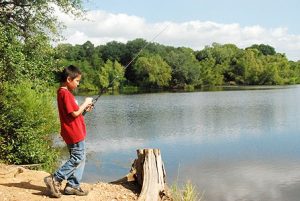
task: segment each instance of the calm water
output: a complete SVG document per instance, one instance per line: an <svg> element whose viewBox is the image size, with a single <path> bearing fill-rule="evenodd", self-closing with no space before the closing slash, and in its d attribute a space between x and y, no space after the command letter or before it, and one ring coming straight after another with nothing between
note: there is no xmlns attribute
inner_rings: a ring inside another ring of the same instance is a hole
<svg viewBox="0 0 300 201"><path fill-rule="evenodd" d="M84 178L84 182L111 181L120 178L129 172L131 163L136 157L136 148L159 148L162 152L162 158L166 166L167 180L169 184L176 182L182 184L190 180L205 197L206 201L233 201L237 200L250 201L299 201L300 195L300 86L262 90L246 90L182 93L159 93L151 94L103 96L99 100L94 111L86 115L86 120L88 131L87 145L88 157ZM80 102L82 97L77 97Z"/></svg>

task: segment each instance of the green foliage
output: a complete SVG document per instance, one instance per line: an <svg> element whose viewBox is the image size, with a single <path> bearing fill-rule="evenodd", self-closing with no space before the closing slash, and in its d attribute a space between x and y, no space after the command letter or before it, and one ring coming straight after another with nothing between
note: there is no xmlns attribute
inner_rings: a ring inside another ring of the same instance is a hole
<svg viewBox="0 0 300 201"><path fill-rule="evenodd" d="M47 83L53 80L53 61L52 56L54 52L47 38L42 35L35 35L28 38L23 42L19 40L15 30L14 30L9 27L5 27L0 25L0 55L2 59L0 61L0 81L3 82L7 81L15 83L19 82L19 81L28 79L33 80L38 84Z"/></svg>
<svg viewBox="0 0 300 201"><path fill-rule="evenodd" d="M271 46L263 44L257 45L259 44L255 44L245 49L255 49L259 50L259 52L266 56L267 55L275 55L276 53L275 48Z"/></svg>
<svg viewBox="0 0 300 201"><path fill-rule="evenodd" d="M260 84L263 74L263 67L264 67L258 55L259 54L257 50L253 49L247 49L238 61L237 64L239 66L242 68L244 73L243 78L243 84L252 84L256 85Z"/></svg>
<svg viewBox="0 0 300 201"><path fill-rule="evenodd" d="M103 67L100 68L98 84L101 87L99 88L104 88L108 87L117 88L121 85L120 84L124 79L124 69L119 62L115 61L113 62L109 60L107 60Z"/></svg>
<svg viewBox="0 0 300 201"><path fill-rule="evenodd" d="M205 59L200 62L201 68L201 82L203 86L209 86L222 85L223 83L223 75L220 71L220 68L216 67L216 62L214 58L210 57Z"/></svg>
<svg viewBox="0 0 300 201"><path fill-rule="evenodd" d="M162 87L169 86L169 82L171 79L171 69L169 65L158 55L151 55L151 56L144 57L146 56L140 57L138 58L134 66L134 68L135 74L140 85L140 86L157 87Z"/></svg>
<svg viewBox="0 0 300 201"><path fill-rule="evenodd" d="M132 86L138 86L144 88L180 88L189 90L206 86L213 86L230 84L251 85L268 85L291 84L300 83L300 78L299 69L297 63L289 62L284 54L276 53L274 48L268 45L254 45L245 49L239 49L235 44L223 44L214 43L210 46L206 46L203 50L197 51L185 47L176 48L148 42L143 39L136 39L125 44L115 41L99 46L95 47L88 41L82 45L77 45L73 46L66 44L57 46L57 52L62 52L58 58L60 61L64 61L64 65L74 63L79 65L86 72L81 87L88 89L95 89L107 86L111 79L112 73L109 73L112 65L103 62L117 61L123 66L127 66L124 81L121 83L123 88L127 85ZM168 69L166 72L165 63L171 68L171 78L168 77ZM137 58L132 61L138 53L139 54Z"/></svg>
<svg viewBox="0 0 300 201"><path fill-rule="evenodd" d="M29 79L34 81L36 85L47 84L52 81L54 77L52 72L57 70L55 67L53 58L54 54L53 49L50 44L50 41L59 38L58 32L61 27L54 13L55 9L54 5L55 5L66 13L77 15L81 14L81 1L77 0L31 1L27 0L19 1L6 1L0 0L0 39L1 43L0 48L0 54L1 58L0 65L0 81L4 82L8 81L12 83L16 83L23 80Z"/></svg>
<svg viewBox="0 0 300 201"><path fill-rule="evenodd" d="M170 52L168 56L166 56L166 62L171 66L172 70L172 83L175 87L189 85L196 85L196 86L201 84L201 78L200 80L201 74L200 63L197 61L195 56L192 50L188 48L179 48L176 50L174 50Z"/></svg>
<svg viewBox="0 0 300 201"><path fill-rule="evenodd" d="M234 44L229 44L221 45L217 43L213 43L211 47L207 45L203 50L196 52L196 57L199 61L202 67L202 81L203 85L207 85L211 86L218 85L222 85L227 82L233 81L236 78L235 71L237 71L235 63L236 63L236 57L238 57L241 51Z"/></svg>
<svg viewBox="0 0 300 201"><path fill-rule="evenodd" d="M16 30L15 30L10 27L6 27L0 24L0 58L1 56L0 65L0 82L2 82L10 80L14 82L17 81L17 78L22 76L22 69L24 69L25 57L25 56L22 51L23 47L21 42L17 39L16 34Z"/></svg>
<svg viewBox="0 0 300 201"><path fill-rule="evenodd" d="M34 90L34 84L29 81L23 81L18 84L1 83L0 112L0 160L2 160L14 164L42 164L48 168L54 164L57 158L57 152L50 146L52 145L51 136L53 133L58 131L57 113L54 104L53 94L49 90L41 91Z"/></svg>
<svg viewBox="0 0 300 201"><path fill-rule="evenodd" d="M46 169L51 169L52 165L56 162L57 156L56 150L51 148L52 143L51 136L53 133L58 131L56 110L54 106L54 94L48 91L54 84L54 72L58 70L56 66L55 53L56 53L51 45L51 40L55 40L59 38L59 31L61 27L54 13L55 6L64 12L77 16L81 14L81 0L54 0L48 1L44 0L34 1L25 0L19 1L6 1L0 0L0 109L0 161L16 164L22 164L41 163ZM88 49L86 44L85 48L88 53Z"/></svg>
<svg viewBox="0 0 300 201"><path fill-rule="evenodd" d="M113 41L108 43L104 46L102 46L100 47L101 53L101 58L105 61L109 60L113 61L117 60L116 61L120 62L125 53L125 44L115 41Z"/></svg>
<svg viewBox="0 0 300 201"><path fill-rule="evenodd" d="M58 34L58 32L61 27L59 23L57 22L57 18L54 14L55 8L53 5L57 5L63 12L72 14L78 16L81 14L82 7L81 6L82 0L53 0L49 1L45 0L34 1L28 0L16 1L12 1L0 0L0 24L7 26L12 27L17 31L19 37L26 39L36 34L50 37Z"/></svg>
<svg viewBox="0 0 300 201"><path fill-rule="evenodd" d="M297 62L289 61L291 72L291 77L290 79L292 84L299 83L300 83L300 61Z"/></svg>
<svg viewBox="0 0 300 201"><path fill-rule="evenodd" d="M81 82L79 86L79 87L84 89L87 90L96 90L99 88L95 87L95 79L97 79L97 75L95 73L94 75L94 70L91 65L87 60L79 60L81 61L73 62L71 63L77 66L81 69L82 73L82 77ZM70 65L70 62L66 61L65 62L66 64L62 66L65 66Z"/></svg>

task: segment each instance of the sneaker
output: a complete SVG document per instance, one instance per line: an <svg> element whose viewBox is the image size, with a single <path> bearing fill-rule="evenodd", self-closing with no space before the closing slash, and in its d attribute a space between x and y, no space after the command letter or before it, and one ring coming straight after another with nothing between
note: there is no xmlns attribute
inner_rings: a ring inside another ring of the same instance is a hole
<svg viewBox="0 0 300 201"><path fill-rule="evenodd" d="M88 195L89 192L87 191L82 190L80 187L72 187L68 185L67 184L64 190L64 194L69 195L85 196Z"/></svg>
<svg viewBox="0 0 300 201"><path fill-rule="evenodd" d="M56 181L54 177L51 175L49 176L44 178L44 181L46 185L48 190L50 191L50 195L54 197L59 198L61 197L60 186L61 188L61 182Z"/></svg>

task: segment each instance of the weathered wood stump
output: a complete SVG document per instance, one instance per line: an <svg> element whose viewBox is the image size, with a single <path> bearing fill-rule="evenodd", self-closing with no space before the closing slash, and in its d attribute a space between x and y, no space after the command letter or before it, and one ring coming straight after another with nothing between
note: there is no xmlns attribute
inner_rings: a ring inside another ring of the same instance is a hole
<svg viewBox="0 0 300 201"><path fill-rule="evenodd" d="M130 172L126 176L119 180L112 182L113 183L122 183L135 181L141 187L141 191L139 196L138 201L154 201L167 200L171 200L167 187L165 179L166 178L166 174L160 151L159 149L138 149L137 154L138 158L134 160Z"/></svg>

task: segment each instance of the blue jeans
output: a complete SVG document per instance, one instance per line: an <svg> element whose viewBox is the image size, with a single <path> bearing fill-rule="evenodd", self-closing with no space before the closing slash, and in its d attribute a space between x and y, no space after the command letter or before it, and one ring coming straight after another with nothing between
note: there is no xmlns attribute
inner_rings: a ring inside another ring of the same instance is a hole
<svg viewBox="0 0 300 201"><path fill-rule="evenodd" d="M84 140L75 144L71 144L67 145L69 150L70 156L69 160L53 174L56 180L58 181L67 180L68 185L75 188L79 187L82 177L84 169L86 156L85 149L85 140Z"/></svg>

